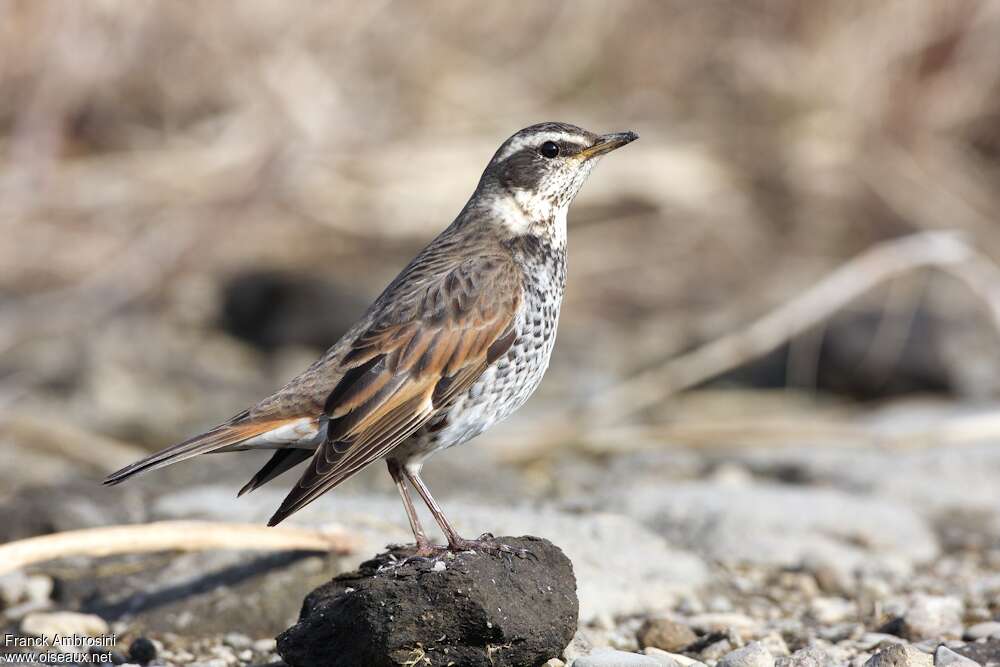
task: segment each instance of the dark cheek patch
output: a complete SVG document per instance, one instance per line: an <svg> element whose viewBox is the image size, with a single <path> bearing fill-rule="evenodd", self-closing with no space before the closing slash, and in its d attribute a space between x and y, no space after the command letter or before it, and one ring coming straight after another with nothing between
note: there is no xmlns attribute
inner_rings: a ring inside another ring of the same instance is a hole
<svg viewBox="0 0 1000 667"><path fill-rule="evenodd" d="M534 148L527 147L509 156L501 165L499 176L502 183L508 187L528 190L532 190L537 188L546 171L545 167L540 162L543 158L538 155Z"/></svg>

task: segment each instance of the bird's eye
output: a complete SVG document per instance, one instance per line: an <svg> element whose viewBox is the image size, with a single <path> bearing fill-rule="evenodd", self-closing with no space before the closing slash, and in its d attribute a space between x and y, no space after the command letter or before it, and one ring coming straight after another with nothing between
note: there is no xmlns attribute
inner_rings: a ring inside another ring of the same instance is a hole
<svg viewBox="0 0 1000 667"><path fill-rule="evenodd" d="M549 159L557 157L559 155L560 149L557 143L550 141L545 141L540 147L539 151L542 156Z"/></svg>

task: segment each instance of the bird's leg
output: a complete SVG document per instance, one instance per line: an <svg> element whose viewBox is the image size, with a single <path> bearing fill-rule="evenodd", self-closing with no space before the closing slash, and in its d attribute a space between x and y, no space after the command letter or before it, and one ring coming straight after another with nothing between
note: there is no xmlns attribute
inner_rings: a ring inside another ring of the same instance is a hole
<svg viewBox="0 0 1000 667"><path fill-rule="evenodd" d="M526 550L513 548L497 541L495 537L489 534L484 534L477 540L469 540L460 536L444 515L440 507L430 493L429 489L420 477L418 468L404 467L403 473L409 482L422 498L445 535L448 543L447 550L454 552L476 550L502 554L512 554L521 557L532 555Z"/></svg>
<svg viewBox="0 0 1000 667"><path fill-rule="evenodd" d="M415 509L404 480L405 475L403 467L397 462L390 459L387 463L388 470L402 499L416 544L416 555L421 557L430 556L435 552L435 548L427 537Z"/></svg>
<svg viewBox="0 0 1000 667"><path fill-rule="evenodd" d="M424 501L436 521L446 536L449 550L454 551L466 550L470 546L470 541L466 540L460 536L444 515L442 510L430 493L429 489L419 476L419 471L408 467L403 467L403 474Z"/></svg>

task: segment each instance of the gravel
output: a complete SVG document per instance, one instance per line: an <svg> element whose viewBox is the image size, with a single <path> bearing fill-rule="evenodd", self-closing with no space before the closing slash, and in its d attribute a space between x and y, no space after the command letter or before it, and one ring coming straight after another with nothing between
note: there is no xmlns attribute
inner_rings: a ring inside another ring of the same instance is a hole
<svg viewBox="0 0 1000 667"><path fill-rule="evenodd" d="M571 667L661 667L662 663L655 658L640 654L610 649L601 649L576 659L572 662Z"/></svg>
<svg viewBox="0 0 1000 667"><path fill-rule="evenodd" d="M726 655L717 663L717 667L775 667L775 659L767 649L759 642L753 642L744 647L731 652Z"/></svg>
<svg viewBox="0 0 1000 667"><path fill-rule="evenodd" d="M920 651L913 647L901 644L896 644L877 653L864 663L864 667L933 667L933 656Z"/></svg>

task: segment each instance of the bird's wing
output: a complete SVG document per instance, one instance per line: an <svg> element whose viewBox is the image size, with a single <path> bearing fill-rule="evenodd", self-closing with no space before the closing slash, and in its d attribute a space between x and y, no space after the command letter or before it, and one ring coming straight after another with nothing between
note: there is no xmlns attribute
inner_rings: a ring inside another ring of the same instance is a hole
<svg viewBox="0 0 1000 667"><path fill-rule="evenodd" d="M509 257L479 256L433 272L424 277L411 275L397 290L381 297L382 311L372 319L372 325L357 336L341 360L343 376L326 400L327 434L308 467L268 524L273 526L400 444L436 413L473 384L487 367L507 352L516 338L515 316L522 297L521 276Z"/></svg>

